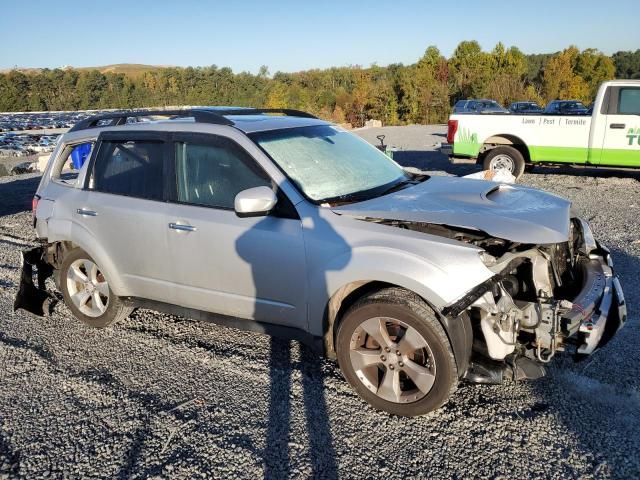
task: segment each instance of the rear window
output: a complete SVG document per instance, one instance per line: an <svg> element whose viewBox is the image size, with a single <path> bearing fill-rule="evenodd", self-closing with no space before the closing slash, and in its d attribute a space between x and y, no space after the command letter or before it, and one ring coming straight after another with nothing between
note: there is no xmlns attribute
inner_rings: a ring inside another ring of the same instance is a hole
<svg viewBox="0 0 640 480"><path fill-rule="evenodd" d="M618 114L631 114L640 115L640 88L621 88L619 95Z"/></svg>
<svg viewBox="0 0 640 480"><path fill-rule="evenodd" d="M115 141L102 141L94 169L92 181L92 188L96 191L153 200L163 200L163 158L164 142L151 140L119 142Z"/></svg>

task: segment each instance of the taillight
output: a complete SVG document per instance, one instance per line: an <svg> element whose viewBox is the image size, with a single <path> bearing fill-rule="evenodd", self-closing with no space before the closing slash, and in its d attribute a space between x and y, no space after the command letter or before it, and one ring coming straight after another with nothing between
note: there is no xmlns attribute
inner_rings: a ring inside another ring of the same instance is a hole
<svg viewBox="0 0 640 480"><path fill-rule="evenodd" d="M458 127L458 120L448 120L447 141L449 144L453 144L454 142L455 135L457 131Z"/></svg>
<svg viewBox="0 0 640 480"><path fill-rule="evenodd" d="M36 211L40 197L41 196L35 195L32 200L32 213L35 218Z"/></svg>

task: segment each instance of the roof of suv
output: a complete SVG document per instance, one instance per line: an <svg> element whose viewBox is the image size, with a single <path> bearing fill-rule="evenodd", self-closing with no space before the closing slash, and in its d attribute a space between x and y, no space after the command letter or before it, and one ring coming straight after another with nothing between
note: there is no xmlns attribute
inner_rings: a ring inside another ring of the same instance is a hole
<svg viewBox="0 0 640 480"><path fill-rule="evenodd" d="M165 124L191 122L205 124L212 124L232 126L246 133L330 124L306 112L288 109L257 109L245 107L220 107L196 107L171 110L163 110L159 109L115 112L96 115L80 121L70 129L70 132L96 128L116 127L129 128L139 128L145 124ZM130 123L130 119L138 120ZM163 119L157 117L168 117Z"/></svg>
<svg viewBox="0 0 640 480"><path fill-rule="evenodd" d="M291 128L308 126L323 125L329 124L329 122L315 118L311 118L291 116L261 115L230 115L225 117L234 122L233 126L246 133L252 133L262 131Z"/></svg>

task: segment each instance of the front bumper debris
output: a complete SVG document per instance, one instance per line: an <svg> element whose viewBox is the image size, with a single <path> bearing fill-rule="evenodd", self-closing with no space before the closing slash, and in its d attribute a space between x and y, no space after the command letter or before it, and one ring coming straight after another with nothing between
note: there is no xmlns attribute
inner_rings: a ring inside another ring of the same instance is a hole
<svg viewBox="0 0 640 480"><path fill-rule="evenodd" d="M19 289L14 301L14 311L22 309L38 316L45 316L51 313L56 302L57 298L46 290L45 282L53 273L53 267L46 260L46 252L44 247L37 247L32 249L21 252L22 258L22 268ZM37 286L34 282L34 272L37 278Z"/></svg>
<svg viewBox="0 0 640 480"><path fill-rule="evenodd" d="M600 254L590 254L589 259L584 261L581 266L583 271L583 288L574 300L572 309L563 315L564 327L572 334L577 333L582 342L577 349L578 354L589 355L607 343L625 324L627 317L627 310L623 292L620 283L613 270L610 254L604 247L599 247Z"/></svg>

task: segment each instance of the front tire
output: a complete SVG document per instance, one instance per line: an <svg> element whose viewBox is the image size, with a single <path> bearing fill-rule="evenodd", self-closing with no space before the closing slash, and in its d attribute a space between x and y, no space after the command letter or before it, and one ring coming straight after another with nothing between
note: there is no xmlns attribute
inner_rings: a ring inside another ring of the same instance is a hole
<svg viewBox="0 0 640 480"><path fill-rule="evenodd" d="M389 288L366 296L355 303L344 315L337 331L336 348L338 361L344 376L358 394L376 409L402 416L416 416L428 413L442 406L457 388L458 380L456 363L450 343L442 326L429 306L415 294L398 288Z"/></svg>
<svg viewBox="0 0 640 480"><path fill-rule="evenodd" d="M59 281L65 303L75 317L87 325L96 328L104 328L127 317L133 309L126 306L119 297L114 294L100 268L92 258L83 249L77 248L67 253L61 265Z"/></svg>
<svg viewBox="0 0 640 480"><path fill-rule="evenodd" d="M484 158L483 165L483 169L494 171L505 169L509 171L517 180L523 175L525 167L525 161L522 153L515 148L510 146L499 146L488 151Z"/></svg>

